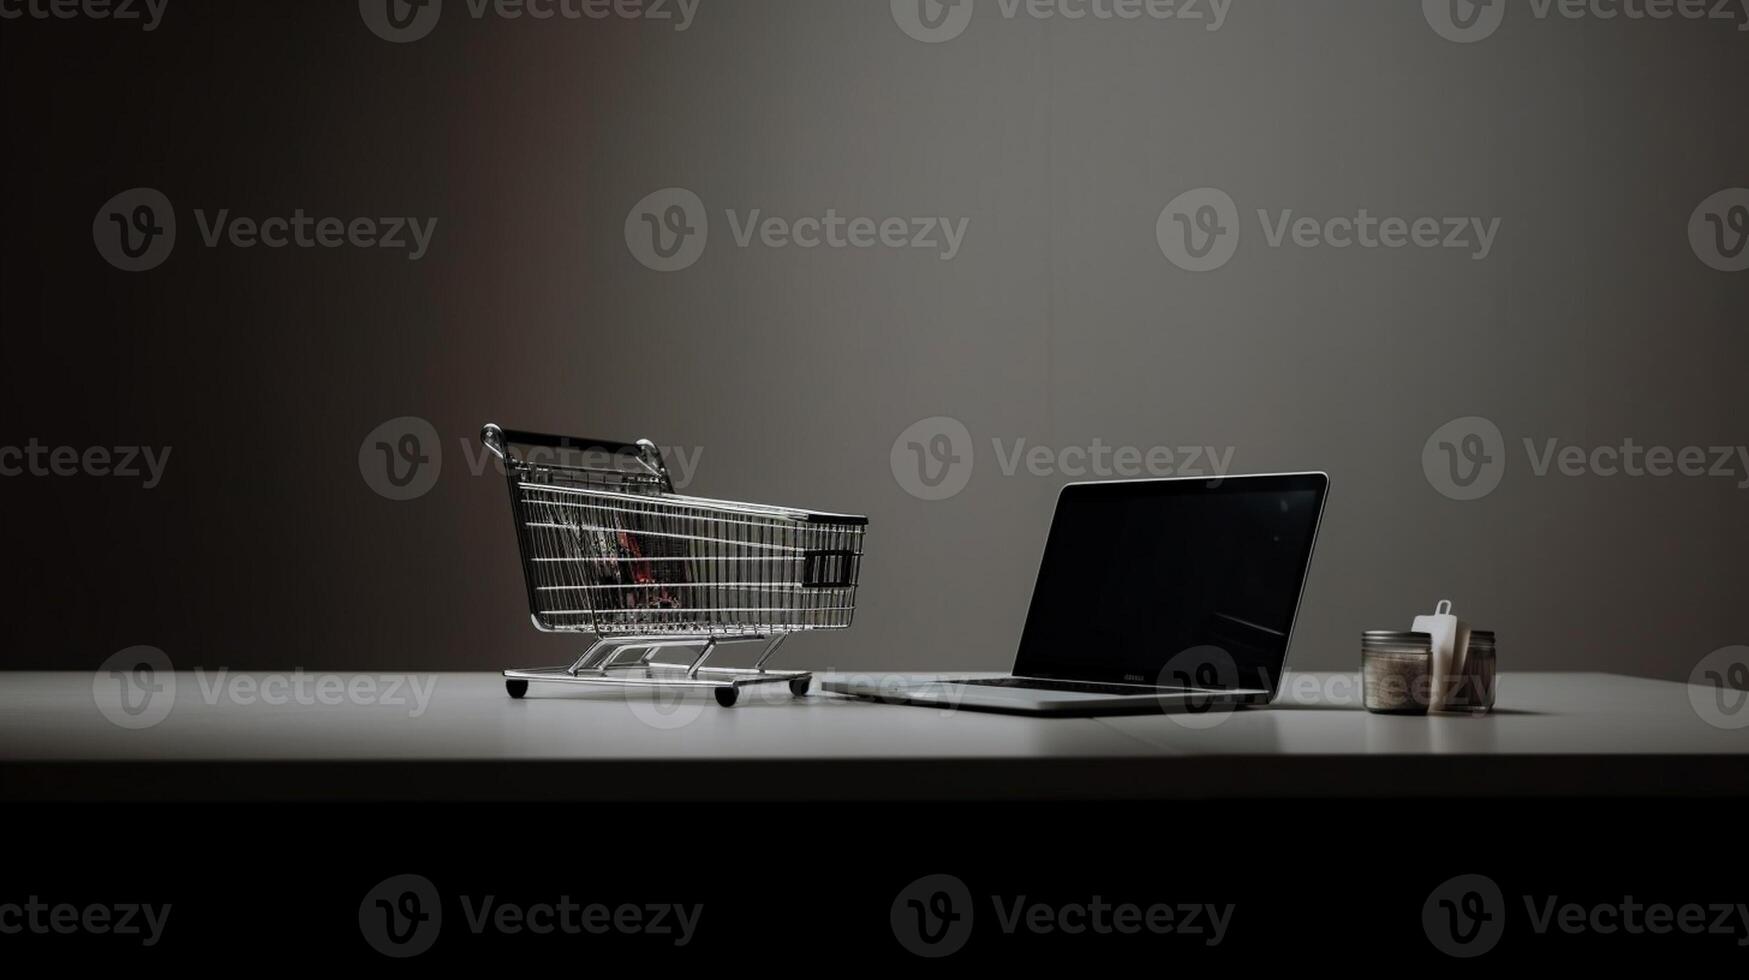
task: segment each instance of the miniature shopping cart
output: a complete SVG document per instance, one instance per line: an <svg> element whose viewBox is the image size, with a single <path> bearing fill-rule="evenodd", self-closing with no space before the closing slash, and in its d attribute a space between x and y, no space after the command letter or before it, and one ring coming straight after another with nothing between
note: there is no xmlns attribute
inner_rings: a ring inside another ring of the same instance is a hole
<svg viewBox="0 0 1749 980"><path fill-rule="evenodd" d="M851 623L867 518L676 495L660 452L649 440L627 444L506 430L488 423L481 434L485 446L503 462L533 624L542 631L594 634L594 643L569 667L504 670L509 696L521 699L532 681L628 687L712 689L722 707L733 706L744 687L785 683L797 697L808 692L810 672L765 670L765 664L790 632L846 628ZM753 667L706 667L706 660L723 643L764 643ZM688 649L684 663L657 661L660 650Z"/></svg>

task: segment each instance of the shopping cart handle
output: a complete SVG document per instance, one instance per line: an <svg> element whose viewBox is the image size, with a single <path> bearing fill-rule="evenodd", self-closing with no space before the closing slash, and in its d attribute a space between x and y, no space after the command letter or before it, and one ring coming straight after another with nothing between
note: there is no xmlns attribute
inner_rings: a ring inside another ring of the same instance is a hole
<svg viewBox="0 0 1749 980"><path fill-rule="evenodd" d="M656 448L648 439L632 443L505 429L490 422L482 428L482 440L488 449L502 459L510 445L572 449L583 451L600 451L617 455L642 456L646 450Z"/></svg>
<svg viewBox="0 0 1749 980"><path fill-rule="evenodd" d="M653 474L668 480L666 466L659 449L651 440L644 439L631 443L509 429L505 429L494 423L487 423L482 429L481 438L487 449L502 460L508 460L509 447L518 446L571 450L628 456L636 459Z"/></svg>

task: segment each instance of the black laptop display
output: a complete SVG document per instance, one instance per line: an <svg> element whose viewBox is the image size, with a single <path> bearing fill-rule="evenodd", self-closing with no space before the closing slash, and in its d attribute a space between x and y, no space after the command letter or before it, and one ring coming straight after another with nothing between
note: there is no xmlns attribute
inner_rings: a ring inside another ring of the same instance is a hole
<svg viewBox="0 0 1749 980"><path fill-rule="evenodd" d="M1322 507L1325 480L1314 477L1290 476L1220 481L1166 481L1074 485L1063 490L1051 529L1015 665L1015 675L1149 684L1226 685L1273 690L1283 664ZM1201 678L1181 654L1198 648L1222 650L1232 661L1210 664ZM1187 676L1162 677L1163 670Z"/></svg>

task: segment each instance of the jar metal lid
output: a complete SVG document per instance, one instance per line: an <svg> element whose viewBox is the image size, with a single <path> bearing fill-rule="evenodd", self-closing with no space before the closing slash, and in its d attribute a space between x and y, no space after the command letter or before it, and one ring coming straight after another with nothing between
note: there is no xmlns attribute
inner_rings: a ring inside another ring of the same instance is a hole
<svg viewBox="0 0 1749 980"><path fill-rule="evenodd" d="M1363 640L1372 641L1411 642L1431 642L1431 635L1425 632L1392 630L1368 630L1363 632Z"/></svg>

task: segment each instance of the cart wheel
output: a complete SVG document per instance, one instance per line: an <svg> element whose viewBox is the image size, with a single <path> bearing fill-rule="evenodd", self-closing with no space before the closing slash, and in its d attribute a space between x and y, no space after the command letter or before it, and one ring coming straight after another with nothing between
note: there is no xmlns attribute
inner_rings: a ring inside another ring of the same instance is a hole
<svg viewBox="0 0 1749 980"><path fill-rule="evenodd" d="M715 688L714 693L717 703L724 708L733 707L738 701L738 689L732 686Z"/></svg>
<svg viewBox="0 0 1749 980"><path fill-rule="evenodd" d="M522 699L528 690L528 681L519 679L507 679L505 683L506 690L510 697L514 699Z"/></svg>
<svg viewBox="0 0 1749 980"><path fill-rule="evenodd" d="M789 689L794 696L798 697L807 696L811 685L811 675L791 679L788 684Z"/></svg>

